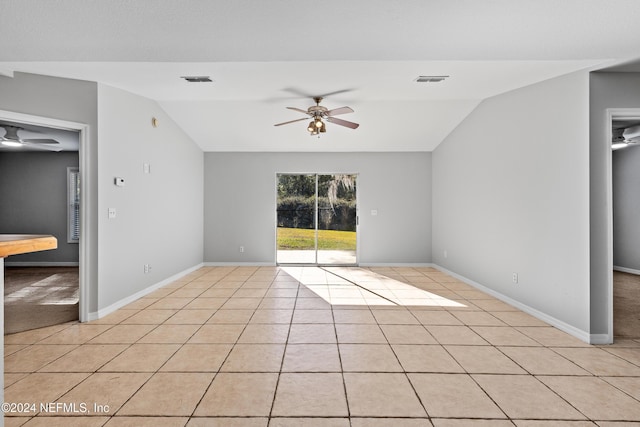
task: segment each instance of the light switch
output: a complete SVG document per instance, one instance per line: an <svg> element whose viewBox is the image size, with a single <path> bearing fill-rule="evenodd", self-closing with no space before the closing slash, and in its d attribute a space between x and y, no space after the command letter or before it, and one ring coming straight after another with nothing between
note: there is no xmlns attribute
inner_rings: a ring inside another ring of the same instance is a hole
<svg viewBox="0 0 640 427"><path fill-rule="evenodd" d="M109 219L113 219L116 218L116 208L109 208L108 211L108 217Z"/></svg>
<svg viewBox="0 0 640 427"><path fill-rule="evenodd" d="M143 173L146 174L150 174L150 164L148 163L143 163Z"/></svg>

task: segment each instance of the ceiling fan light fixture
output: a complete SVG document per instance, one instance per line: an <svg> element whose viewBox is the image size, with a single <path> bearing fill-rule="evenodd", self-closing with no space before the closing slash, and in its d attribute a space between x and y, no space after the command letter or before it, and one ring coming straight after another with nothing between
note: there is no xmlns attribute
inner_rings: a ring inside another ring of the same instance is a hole
<svg viewBox="0 0 640 427"><path fill-rule="evenodd" d="M353 129L359 128L359 124L335 117L336 116L355 112L352 108L346 106L329 110L325 107L320 105L323 97L313 97L317 105L309 107L306 111L302 109L294 107L285 107L288 109L296 111L307 115L311 120L307 126L307 130L312 136L316 134L319 138L319 133L326 133L326 122ZM292 120L276 124L273 126L279 126L306 120L308 118L302 118L300 119Z"/></svg>

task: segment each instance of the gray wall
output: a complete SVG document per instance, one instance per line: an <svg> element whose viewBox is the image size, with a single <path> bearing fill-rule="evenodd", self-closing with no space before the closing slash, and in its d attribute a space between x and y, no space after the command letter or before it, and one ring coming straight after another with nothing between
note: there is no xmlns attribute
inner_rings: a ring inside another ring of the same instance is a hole
<svg viewBox="0 0 640 427"><path fill-rule="evenodd" d="M640 272L640 150L636 146L625 149L614 151L612 156L613 188L613 266L634 270Z"/></svg>
<svg viewBox="0 0 640 427"><path fill-rule="evenodd" d="M205 153L204 221L204 262L220 262L275 263L276 173L359 173L357 186L360 221L359 232L359 264L396 263L431 263L431 153ZM372 216L370 210L378 210L378 216ZM239 246L245 246L245 253L239 253Z"/></svg>
<svg viewBox="0 0 640 427"><path fill-rule="evenodd" d="M203 263L203 153L197 146L164 112L156 102L104 85L99 85L99 170L98 174L99 208L99 307L104 308L169 277ZM115 177L125 178L125 186L119 187L114 184ZM116 208L117 218L108 219L108 208ZM159 118L159 126L155 129L151 123L152 117ZM146 163L150 165L150 174L145 174L142 166ZM144 273L144 264L152 266L150 273Z"/></svg>
<svg viewBox="0 0 640 427"><path fill-rule="evenodd" d="M79 245L75 243L67 243L67 167L78 167L78 152L0 152L0 234L52 234L58 239L58 248L54 250L14 256L7 260L5 264L10 265L17 262L40 263L78 263Z"/></svg>
<svg viewBox="0 0 640 427"><path fill-rule="evenodd" d="M607 130L611 124L607 122L607 108L640 108L640 73L613 73L599 72L590 74L590 187L591 245L591 326L593 333L607 334L610 326L609 321L612 317L610 311L613 306L608 287L608 283L611 272L607 263L609 242L607 235L607 209L608 205L607 194L608 171L607 158L607 153L610 149L610 141L607 141Z"/></svg>
<svg viewBox="0 0 640 427"><path fill-rule="evenodd" d="M558 321L569 330L588 340L589 324L589 229L588 73L574 73L484 100L445 140L433 153L433 258L435 263L476 282ZM519 277L519 284L511 282L514 271Z"/></svg>

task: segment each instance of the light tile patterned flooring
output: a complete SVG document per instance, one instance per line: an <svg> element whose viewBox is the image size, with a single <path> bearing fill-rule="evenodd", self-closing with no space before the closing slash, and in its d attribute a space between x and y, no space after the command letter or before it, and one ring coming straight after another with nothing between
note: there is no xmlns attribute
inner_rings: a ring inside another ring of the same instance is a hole
<svg viewBox="0 0 640 427"><path fill-rule="evenodd" d="M430 268L363 268L205 267L97 321L84 324L72 323L5 336L5 402L36 404L6 415L5 426L166 426L327 426L331 427L394 426L623 426L640 424L640 341L624 340L610 346L592 347L447 275Z"/></svg>

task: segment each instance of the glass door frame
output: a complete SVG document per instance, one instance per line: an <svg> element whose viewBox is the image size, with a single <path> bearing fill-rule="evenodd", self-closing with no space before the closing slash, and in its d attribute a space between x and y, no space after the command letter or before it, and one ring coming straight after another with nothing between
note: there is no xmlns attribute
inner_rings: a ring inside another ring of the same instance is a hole
<svg viewBox="0 0 640 427"><path fill-rule="evenodd" d="M275 211L274 224L275 256L275 265L294 266L349 266L351 267L359 265L360 238L359 219L359 196L358 185L360 174L347 172L276 172L275 177ZM319 190L319 175L352 175L356 177L356 189L355 193L356 207L356 238L355 263L318 263L318 234L319 208L318 204ZM278 262L278 190L279 176L283 175L298 176L305 176L315 175L315 193L314 216L314 229L315 241L314 256L315 262L310 263L306 262L298 263L282 262Z"/></svg>

